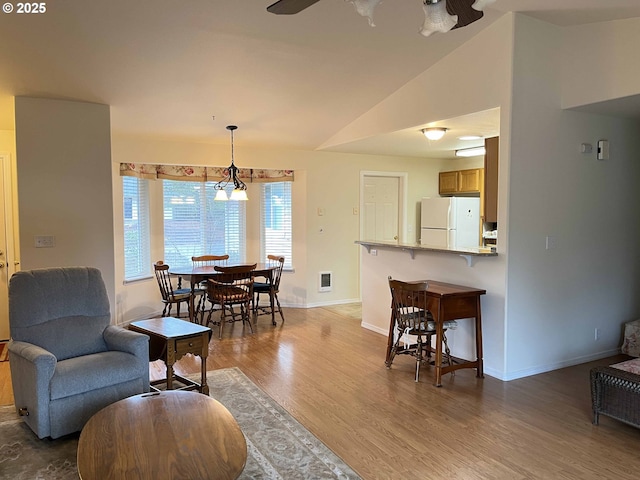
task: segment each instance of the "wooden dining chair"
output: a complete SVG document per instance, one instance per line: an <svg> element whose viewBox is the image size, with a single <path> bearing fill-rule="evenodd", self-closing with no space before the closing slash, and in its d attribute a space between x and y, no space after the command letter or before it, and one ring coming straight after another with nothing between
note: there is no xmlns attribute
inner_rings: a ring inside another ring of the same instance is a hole
<svg viewBox="0 0 640 480"><path fill-rule="evenodd" d="M253 296L253 288L254 282L253 273L257 264L229 266L215 266L214 268L218 273L215 277L211 277L207 284L207 296L212 305L220 305L219 338L222 337L223 328L225 323L231 323L238 321L248 324L252 334L253 332L251 321L251 303ZM213 309L208 314L207 323L217 324L211 320ZM234 307L239 308L238 312ZM230 317L227 319L227 312Z"/></svg>
<svg viewBox="0 0 640 480"><path fill-rule="evenodd" d="M412 355L416 360L415 381L418 382L421 365L425 363L434 351L431 342L432 336L436 336L436 325L432 315L427 306L427 294L428 282L405 282L388 278L392 301L392 308L391 321L394 326L392 331L393 341L390 354L386 364L389 369L395 356L401 354ZM443 335L443 342L445 349L445 356L450 366L452 361L446 335ZM455 328L457 323L453 320L444 322L443 329Z"/></svg>
<svg viewBox="0 0 640 480"><path fill-rule="evenodd" d="M280 281L285 260L284 256L268 255L267 260L268 266L273 267L270 278L265 282L254 282L254 294L253 309L256 316L269 313L272 317L272 324L276 326L275 317L275 311L279 313L283 323L285 319L282 310L278 297ZM264 305L260 307L259 303L261 294L265 294L269 296L269 306Z"/></svg>
<svg viewBox="0 0 640 480"><path fill-rule="evenodd" d="M227 266L230 255L226 254L224 255L210 255L192 256L192 264L193 268L211 266ZM209 302L207 306L207 295L203 295L200 307L200 313L204 321L204 316L215 310L215 306ZM198 287L202 289L206 294L208 280L206 279L199 283Z"/></svg>
<svg viewBox="0 0 640 480"><path fill-rule="evenodd" d="M203 296L205 292L203 289L194 289L193 293L198 299L192 297L192 288L174 288L172 277L169 272L169 265L161 261L154 263L154 270L164 306L162 316L171 316L171 309L174 304L177 310L176 318L180 318L181 306L184 302L187 306L187 312L190 318L197 318L198 310ZM196 310L192 317L191 313L192 304Z"/></svg>

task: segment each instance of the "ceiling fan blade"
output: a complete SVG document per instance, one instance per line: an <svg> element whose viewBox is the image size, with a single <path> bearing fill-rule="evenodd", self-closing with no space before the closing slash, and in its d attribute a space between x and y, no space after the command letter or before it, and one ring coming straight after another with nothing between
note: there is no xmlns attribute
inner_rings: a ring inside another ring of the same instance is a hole
<svg viewBox="0 0 640 480"><path fill-rule="evenodd" d="M280 0L266 8L268 12L280 15L285 15L296 14L305 9L318 2L320 0Z"/></svg>
<svg viewBox="0 0 640 480"><path fill-rule="evenodd" d="M447 10L450 15L458 15L458 23L451 29L454 29L466 26L478 20L483 17L483 12L473 9L472 6L475 0L447 0Z"/></svg>

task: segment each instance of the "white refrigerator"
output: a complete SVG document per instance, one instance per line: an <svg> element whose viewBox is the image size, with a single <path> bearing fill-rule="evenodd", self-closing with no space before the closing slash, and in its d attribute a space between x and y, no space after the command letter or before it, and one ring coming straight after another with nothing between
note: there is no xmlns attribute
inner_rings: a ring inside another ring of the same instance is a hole
<svg viewBox="0 0 640 480"><path fill-rule="evenodd" d="M421 208L421 245L445 248L479 247L480 243L480 199L475 197L436 197L432 198L423 198Z"/></svg>

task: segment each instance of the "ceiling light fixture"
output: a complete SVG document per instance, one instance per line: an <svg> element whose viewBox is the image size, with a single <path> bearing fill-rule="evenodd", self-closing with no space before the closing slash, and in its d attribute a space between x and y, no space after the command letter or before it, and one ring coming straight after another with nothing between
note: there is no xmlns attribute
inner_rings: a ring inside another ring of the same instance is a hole
<svg viewBox="0 0 640 480"><path fill-rule="evenodd" d="M425 128L421 130L427 139L432 140L440 140L444 135L448 129L447 128L439 127L432 127L428 128Z"/></svg>
<svg viewBox="0 0 640 480"><path fill-rule="evenodd" d="M458 139L462 141L469 141L478 140L482 139L482 136L476 135L465 135L463 136L459 136Z"/></svg>
<svg viewBox="0 0 640 480"><path fill-rule="evenodd" d="M247 186L238 177L238 169L234 163L234 132L238 127L234 125L230 125L226 127L231 133L231 165L228 167L226 177L212 186L217 192L214 200L222 201L233 200L245 201L248 200L246 192ZM229 199L225 189L230 185L228 184L233 184L234 188Z"/></svg>
<svg viewBox="0 0 640 480"><path fill-rule="evenodd" d="M478 20L483 17L483 10L489 4L496 0L475 0L471 5L472 0L422 0L425 19L421 28L419 31L423 36L427 37L434 33L439 32L445 33L455 28L463 27ZM375 26L373 19L374 9L382 0L348 0L353 4L357 12L361 15L368 18L370 26Z"/></svg>
<svg viewBox="0 0 640 480"><path fill-rule="evenodd" d="M479 146L481 147L476 147L461 149L455 151L455 157L467 157L480 156L485 155L486 151L484 146Z"/></svg>
<svg viewBox="0 0 640 480"><path fill-rule="evenodd" d="M463 27L472 23L483 17L483 9L496 0L421 0L425 16L424 23L419 31L424 36L428 36L436 32L446 32L452 29ZM298 13L303 10L318 2L320 0L279 0L266 8L269 12L280 15L289 15ZM347 0L355 6L356 12L368 19L370 26L375 26L373 16L375 8L383 0Z"/></svg>

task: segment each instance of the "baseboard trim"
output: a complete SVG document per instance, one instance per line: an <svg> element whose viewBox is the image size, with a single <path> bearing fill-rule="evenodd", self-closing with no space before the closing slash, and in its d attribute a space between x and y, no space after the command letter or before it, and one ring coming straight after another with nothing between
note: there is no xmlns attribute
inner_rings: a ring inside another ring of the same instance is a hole
<svg viewBox="0 0 640 480"><path fill-rule="evenodd" d="M388 329L385 329L365 322L361 322L361 327L379 334L386 336L388 336L389 332Z"/></svg>
<svg viewBox="0 0 640 480"><path fill-rule="evenodd" d="M513 372L508 372L503 375L498 375L499 372L491 372L490 375L504 381L508 381L548 372L597 360L613 356L620 353L620 349L618 348L608 350L570 359L534 367Z"/></svg>
<svg viewBox="0 0 640 480"><path fill-rule="evenodd" d="M321 307L339 305L354 303L359 303L362 301L359 299L346 299L342 300L332 301L320 302L308 303L304 305L291 305L290 308L308 308ZM285 306L284 304L281 306Z"/></svg>

